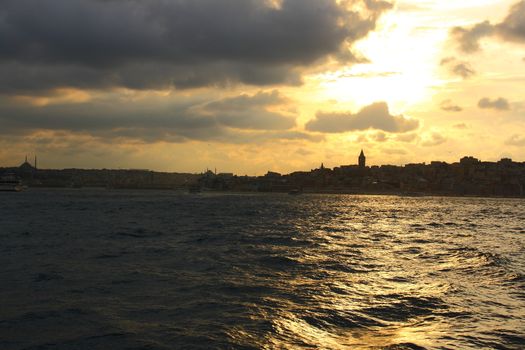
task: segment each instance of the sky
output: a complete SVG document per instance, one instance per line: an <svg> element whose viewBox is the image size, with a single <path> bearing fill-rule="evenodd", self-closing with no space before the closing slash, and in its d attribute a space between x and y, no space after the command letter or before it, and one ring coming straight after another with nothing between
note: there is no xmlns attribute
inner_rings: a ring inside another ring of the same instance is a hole
<svg viewBox="0 0 525 350"><path fill-rule="evenodd" d="M436 160L454 162L467 154L490 162L506 157L525 162L525 0L401 0L397 1L359 0L1 0L0 11L0 166L15 166L37 155L40 168L115 168L199 173L208 169L245 175L261 175L268 171L289 172L357 163L359 152L363 148L369 165L418 163Z"/></svg>

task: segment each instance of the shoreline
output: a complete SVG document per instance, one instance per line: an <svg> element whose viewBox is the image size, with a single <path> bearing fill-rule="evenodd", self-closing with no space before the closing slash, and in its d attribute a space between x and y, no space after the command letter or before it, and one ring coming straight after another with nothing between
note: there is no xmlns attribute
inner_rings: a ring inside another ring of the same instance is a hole
<svg viewBox="0 0 525 350"><path fill-rule="evenodd" d="M499 199L525 199L525 196L504 196L488 195L466 194L442 193L419 192L409 191L405 192L401 191L373 191L337 190L314 190L308 189L292 196L315 195L332 195L365 196L391 196L412 198L425 197L456 198L476 198ZM222 190L210 190L206 189L196 193L191 193L189 189L181 188L135 188L131 187L127 188L110 188L101 186L85 187L71 187L35 186L18 193L29 192L33 190L73 190L77 191L88 190L99 190L119 192L130 191L155 191L170 192L180 194L198 195L207 194L230 194L234 195L245 194L252 194L269 195L273 194L280 195L289 195L289 191L262 191Z"/></svg>

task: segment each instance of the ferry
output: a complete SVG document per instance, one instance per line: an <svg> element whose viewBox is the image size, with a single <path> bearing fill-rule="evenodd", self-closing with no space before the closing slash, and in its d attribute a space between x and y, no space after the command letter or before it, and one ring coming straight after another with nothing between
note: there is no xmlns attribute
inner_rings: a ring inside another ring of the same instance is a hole
<svg viewBox="0 0 525 350"><path fill-rule="evenodd" d="M26 189L26 186L22 185L22 184L21 180L14 175L12 174L6 174L8 175L4 175L0 176L0 191L17 192L18 192L22 191Z"/></svg>

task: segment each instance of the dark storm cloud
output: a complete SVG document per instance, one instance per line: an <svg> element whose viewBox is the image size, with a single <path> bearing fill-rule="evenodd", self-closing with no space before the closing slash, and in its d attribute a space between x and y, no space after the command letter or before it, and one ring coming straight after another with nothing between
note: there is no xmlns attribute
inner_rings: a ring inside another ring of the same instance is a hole
<svg viewBox="0 0 525 350"><path fill-rule="evenodd" d="M61 131L86 134L110 140L117 138L139 139L145 142L155 142L159 141L180 142L187 140L214 140L235 142L248 132L258 131L271 139L312 139L310 135L289 130L295 126L295 117L276 111L268 110L282 105L288 100L275 91L223 99L209 103L187 102L187 101L161 105L141 102L116 104L110 99L74 104L49 105L42 107L31 107L9 102L7 99L0 100L0 134L29 133L39 130Z"/></svg>
<svg viewBox="0 0 525 350"><path fill-rule="evenodd" d="M402 116L394 116L389 113L388 105L384 102L377 102L361 109L358 113L344 112L330 113L318 112L315 118L306 124L306 130L328 133L341 133L351 131L373 129L394 133L402 133L414 130L419 127L419 121L406 118Z"/></svg>
<svg viewBox="0 0 525 350"><path fill-rule="evenodd" d="M457 41L461 50L468 53L474 52L480 49L479 41L483 38L488 36L495 35L504 40L525 43L525 0L522 0L511 7L508 14L504 20L500 23L493 25L488 21L484 21L469 28L457 27L453 28L450 35Z"/></svg>
<svg viewBox="0 0 525 350"><path fill-rule="evenodd" d="M246 95L242 95L238 97L226 99L208 104L203 107L203 111L213 117L222 125L235 128L246 129L273 130L286 130L295 126L295 119L285 116L282 114L268 111L266 107L279 105L285 103L286 99L279 95L277 91L270 93L259 93L253 96Z"/></svg>
<svg viewBox="0 0 525 350"><path fill-rule="evenodd" d="M181 88L231 84L239 82L256 85L282 84L299 84L301 69L331 56L350 59L356 58L348 51L350 45L374 29L378 16L392 5L382 1L360 0L368 10L356 11L347 8L347 2L339 3L335 0L284 0L276 7L263 0L148 0L3 0L0 4L0 65L0 92L36 91L60 87L101 88L120 86L135 89L165 88L174 86Z"/></svg>
<svg viewBox="0 0 525 350"><path fill-rule="evenodd" d="M105 89L115 87L123 87L136 90L149 90L167 89L175 86L182 89L206 86L225 86L241 81L247 84L258 85L270 85L277 84L298 85L302 82L299 72L293 66L259 66L241 63L236 64L224 62L211 63L204 65L172 65L165 63L131 63L111 69L69 65L27 65L16 62L0 63L0 94L44 94L51 89L63 87L70 87L82 89Z"/></svg>
<svg viewBox="0 0 525 350"><path fill-rule="evenodd" d="M210 102L205 105L205 109L214 112L223 111L228 112L238 110L250 109L263 107L280 105L289 101L276 90L269 92L260 92L252 96L245 94L230 98L226 98L218 101Z"/></svg>
<svg viewBox="0 0 525 350"><path fill-rule="evenodd" d="M489 98L482 98L478 103L478 107L484 109L493 109L502 111L511 109L508 100L504 98L500 97L501 98L493 99L493 100Z"/></svg>

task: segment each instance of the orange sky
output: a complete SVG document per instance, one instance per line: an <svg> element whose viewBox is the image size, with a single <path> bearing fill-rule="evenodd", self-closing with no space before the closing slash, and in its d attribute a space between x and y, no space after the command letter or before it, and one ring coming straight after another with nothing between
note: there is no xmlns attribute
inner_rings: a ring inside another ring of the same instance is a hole
<svg viewBox="0 0 525 350"><path fill-rule="evenodd" d="M248 175L311 169L323 162L328 167L355 163L362 147L371 164L400 164L438 160L453 162L468 154L488 161L508 157L525 162L525 2L485 0L445 1L384 1L286 0L279 1L251 0L241 3L204 0L180 1L177 8L163 8L160 1L107 3L88 0L52 0L42 9L35 0L8 0L0 6L0 39L9 43L9 49L0 50L0 126L0 166L19 165L26 155L38 154L41 168L147 168L160 171L199 172L208 168ZM80 13L78 23L59 19ZM54 23L48 16L61 15ZM117 25L113 20L116 15L122 20Z"/></svg>

